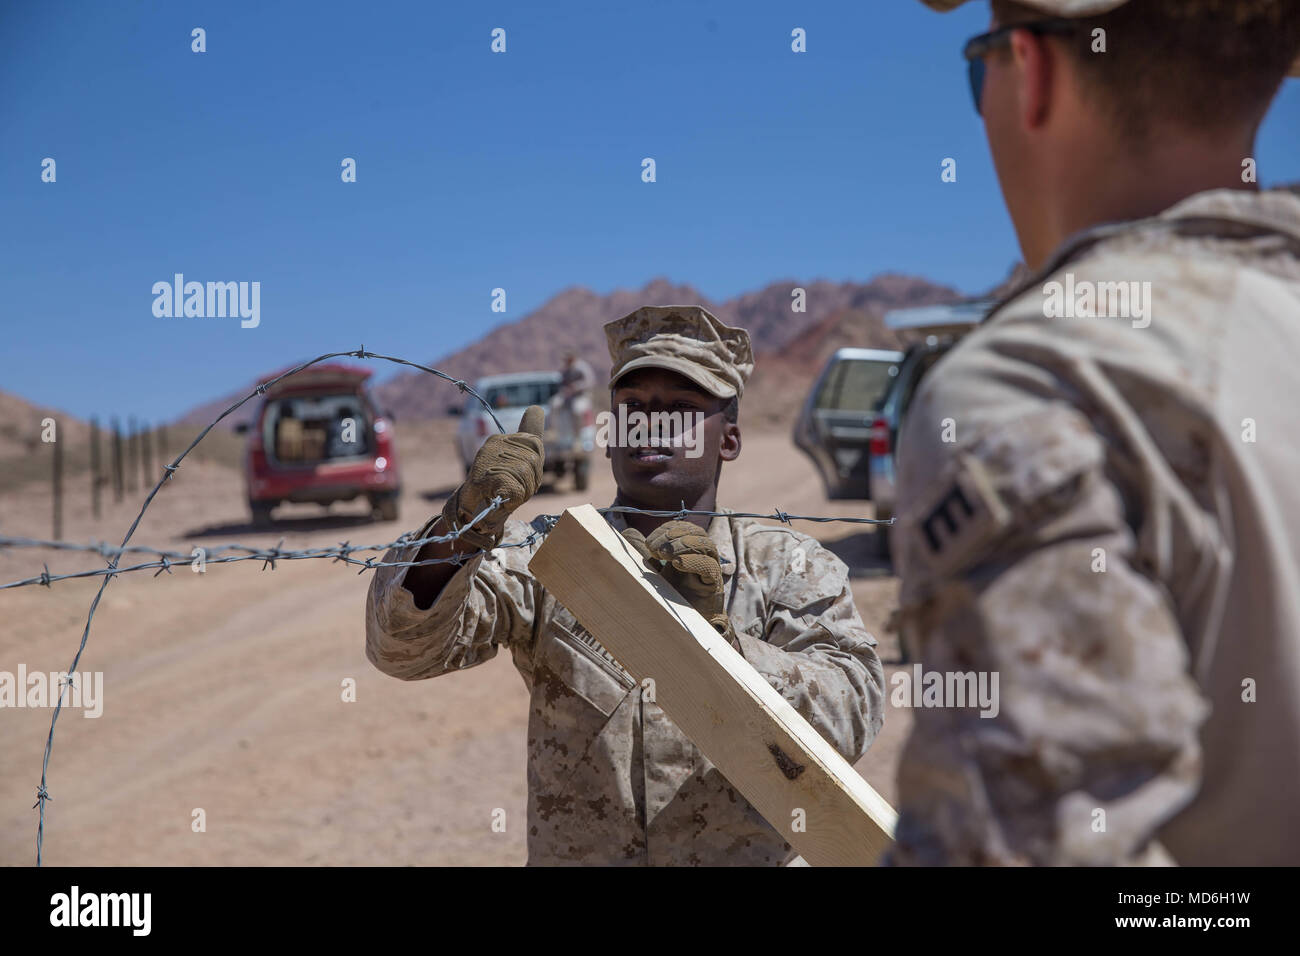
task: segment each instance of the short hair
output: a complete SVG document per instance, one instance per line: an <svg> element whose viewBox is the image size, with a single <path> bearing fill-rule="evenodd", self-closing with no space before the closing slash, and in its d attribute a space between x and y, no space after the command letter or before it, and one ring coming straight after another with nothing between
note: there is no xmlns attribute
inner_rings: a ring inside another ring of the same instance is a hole
<svg viewBox="0 0 1300 956"><path fill-rule="evenodd" d="M1063 41L1080 68L1086 90L1111 117L1127 140L1142 141L1157 127L1177 127L1218 131L1242 122L1254 126L1262 118L1300 50L1300 2L1292 0L1131 0L1111 11L1097 16L1077 18L1078 31ZM992 0L992 10L999 26L1045 18L1043 11L1014 0ZM1104 30L1106 52L1093 52L1095 30Z"/></svg>

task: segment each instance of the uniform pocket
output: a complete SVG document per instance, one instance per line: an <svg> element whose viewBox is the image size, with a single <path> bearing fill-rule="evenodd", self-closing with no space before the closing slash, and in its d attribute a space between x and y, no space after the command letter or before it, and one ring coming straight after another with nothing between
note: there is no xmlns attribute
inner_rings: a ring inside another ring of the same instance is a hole
<svg viewBox="0 0 1300 956"><path fill-rule="evenodd" d="M633 679L614 661L605 657L599 650L560 622L553 620L545 635L538 655L536 667L550 670L569 689L607 717L612 713L635 685Z"/></svg>
<svg viewBox="0 0 1300 956"><path fill-rule="evenodd" d="M847 584L847 568L833 555L814 542L801 545L808 552L802 571L787 573L766 596L770 605L786 609L798 615L821 612L842 593Z"/></svg>

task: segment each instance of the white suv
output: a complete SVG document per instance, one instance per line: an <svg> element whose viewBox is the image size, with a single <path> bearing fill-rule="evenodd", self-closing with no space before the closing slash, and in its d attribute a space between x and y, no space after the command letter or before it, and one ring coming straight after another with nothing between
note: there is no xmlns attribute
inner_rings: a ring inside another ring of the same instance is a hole
<svg viewBox="0 0 1300 956"><path fill-rule="evenodd" d="M572 472L576 490L585 490L588 486L595 432L594 416L590 397L579 395L570 408L560 407L553 401L559 391L562 376L559 371L535 371L494 375L481 378L474 383L473 388L490 406L506 433L517 431L526 407L536 404L546 409L545 444L545 471L558 478ZM466 395L457 432L457 444L463 466L467 471L484 441L498 430L491 416L476 398Z"/></svg>

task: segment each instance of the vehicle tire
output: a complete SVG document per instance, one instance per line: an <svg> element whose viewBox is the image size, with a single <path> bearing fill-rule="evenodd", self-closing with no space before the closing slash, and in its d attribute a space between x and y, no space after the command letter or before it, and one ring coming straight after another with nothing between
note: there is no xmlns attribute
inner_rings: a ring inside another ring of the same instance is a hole
<svg viewBox="0 0 1300 956"><path fill-rule="evenodd" d="M273 505L267 502L250 502L250 508L252 515L252 522L255 527L263 528L270 527L273 523L272 513Z"/></svg>
<svg viewBox="0 0 1300 956"><path fill-rule="evenodd" d="M399 503L397 495L384 495L372 499L372 511L381 521L396 521L399 516Z"/></svg>
<svg viewBox="0 0 1300 956"><path fill-rule="evenodd" d="M590 471L590 460L585 458L575 463L574 472L574 486L577 491L586 491L589 485Z"/></svg>

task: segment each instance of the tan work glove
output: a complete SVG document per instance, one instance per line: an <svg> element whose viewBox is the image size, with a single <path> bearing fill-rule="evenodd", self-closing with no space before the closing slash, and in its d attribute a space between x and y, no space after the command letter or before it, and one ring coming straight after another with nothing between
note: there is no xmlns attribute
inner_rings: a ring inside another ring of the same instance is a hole
<svg viewBox="0 0 1300 956"><path fill-rule="evenodd" d="M507 517L537 491L542 479L544 459L543 431L545 414L540 406L532 405L525 410L518 433L489 436L477 452L466 479L446 501L442 514L445 528L449 533L464 527L486 508L494 497L503 497L503 504L463 533L460 539L476 548L490 550L500 543Z"/></svg>
<svg viewBox="0 0 1300 956"><path fill-rule="evenodd" d="M717 549L705 530L690 522L673 519L652 531L648 539L638 530L629 527L621 533L643 557L647 567L663 575L717 631L739 650L739 642L725 608L724 580Z"/></svg>

